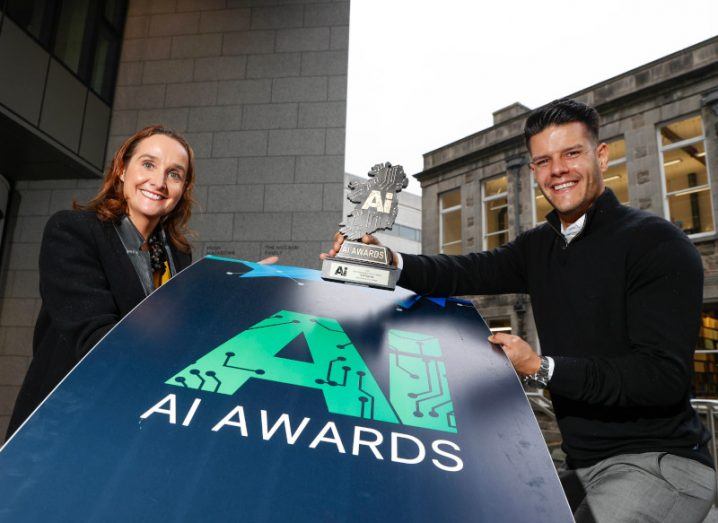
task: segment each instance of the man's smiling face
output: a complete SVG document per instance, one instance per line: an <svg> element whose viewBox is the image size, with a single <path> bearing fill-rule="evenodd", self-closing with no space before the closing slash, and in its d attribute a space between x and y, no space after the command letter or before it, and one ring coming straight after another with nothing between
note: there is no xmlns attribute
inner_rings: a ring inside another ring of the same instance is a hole
<svg viewBox="0 0 718 523"><path fill-rule="evenodd" d="M582 216L604 190L602 174L606 170L608 161L608 146L604 143L596 144L586 126L580 122L570 122L562 125L552 125L531 137L529 143L530 152L532 157L531 168L539 188L551 205L556 209L560 219L565 226L572 223Z"/></svg>

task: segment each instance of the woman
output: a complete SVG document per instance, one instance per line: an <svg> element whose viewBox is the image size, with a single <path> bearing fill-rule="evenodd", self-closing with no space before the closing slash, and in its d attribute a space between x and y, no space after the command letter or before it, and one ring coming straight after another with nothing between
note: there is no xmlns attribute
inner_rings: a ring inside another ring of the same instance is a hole
<svg viewBox="0 0 718 523"><path fill-rule="evenodd" d="M17 400L8 430L9 437L71 369L113 326L153 290L191 263L190 246L183 233L191 213L194 178L194 154L188 143L172 130L155 125L141 130L127 140L115 154L100 191L86 206L74 205L75 210L59 212L52 216L45 227L40 254L40 289L42 305L34 332L32 361Z"/></svg>

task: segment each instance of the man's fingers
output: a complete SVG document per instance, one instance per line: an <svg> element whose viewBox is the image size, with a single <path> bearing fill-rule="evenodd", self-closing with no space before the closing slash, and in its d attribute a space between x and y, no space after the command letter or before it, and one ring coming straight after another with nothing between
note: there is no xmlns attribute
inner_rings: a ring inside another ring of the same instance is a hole
<svg viewBox="0 0 718 523"><path fill-rule="evenodd" d="M503 345L518 341L521 339L520 337L505 333L495 333L488 337L490 342Z"/></svg>
<svg viewBox="0 0 718 523"><path fill-rule="evenodd" d="M319 257L323 260L330 257L335 257L341 248L345 238L341 232L337 231L334 236L332 246L328 252L324 253L320 253Z"/></svg>

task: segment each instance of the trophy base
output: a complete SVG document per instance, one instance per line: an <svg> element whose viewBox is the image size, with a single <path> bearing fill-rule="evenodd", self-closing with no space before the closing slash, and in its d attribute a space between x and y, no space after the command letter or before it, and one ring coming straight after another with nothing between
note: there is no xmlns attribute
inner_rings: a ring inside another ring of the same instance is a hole
<svg viewBox="0 0 718 523"><path fill-rule="evenodd" d="M336 258L328 258L323 261L321 276L324 280L348 283L390 290L393 290L399 277L399 270L392 267L386 266L378 266L373 264Z"/></svg>

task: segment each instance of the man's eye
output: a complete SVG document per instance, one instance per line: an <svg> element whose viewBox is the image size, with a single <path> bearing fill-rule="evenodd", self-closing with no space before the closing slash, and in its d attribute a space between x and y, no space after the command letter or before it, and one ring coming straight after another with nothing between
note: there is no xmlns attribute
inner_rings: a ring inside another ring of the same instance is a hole
<svg viewBox="0 0 718 523"><path fill-rule="evenodd" d="M546 159L542 159L535 162L534 162L537 167L544 167L548 165L548 160Z"/></svg>
<svg viewBox="0 0 718 523"><path fill-rule="evenodd" d="M566 156L569 158L575 158L579 156L580 155L580 151L576 150L574 151L570 151L566 153Z"/></svg>

